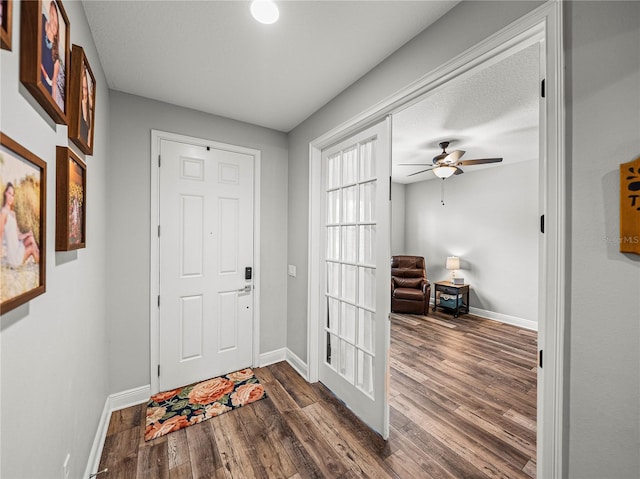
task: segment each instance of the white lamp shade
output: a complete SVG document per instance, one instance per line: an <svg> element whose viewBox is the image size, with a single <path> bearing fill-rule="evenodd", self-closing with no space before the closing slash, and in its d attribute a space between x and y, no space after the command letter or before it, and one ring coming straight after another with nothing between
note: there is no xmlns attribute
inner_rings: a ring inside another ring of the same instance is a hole
<svg viewBox="0 0 640 479"><path fill-rule="evenodd" d="M456 169L455 167L449 166L438 166L432 170L434 174L438 177L443 179L447 178L451 176L455 173Z"/></svg>
<svg viewBox="0 0 640 479"><path fill-rule="evenodd" d="M460 262L459 257L451 256L453 257L447 257L446 262L446 269L451 270L456 270L460 269Z"/></svg>

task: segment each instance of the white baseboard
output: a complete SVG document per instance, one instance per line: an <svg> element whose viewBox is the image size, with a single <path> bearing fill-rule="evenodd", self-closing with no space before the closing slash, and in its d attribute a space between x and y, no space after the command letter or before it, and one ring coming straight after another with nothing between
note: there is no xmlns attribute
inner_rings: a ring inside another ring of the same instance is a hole
<svg viewBox="0 0 640 479"><path fill-rule="evenodd" d="M151 395L151 385L146 385L140 387L114 394L109 397L110 401L110 410L115 411L136 405L148 402Z"/></svg>
<svg viewBox="0 0 640 479"><path fill-rule="evenodd" d="M473 307L469 307L469 313L486 319L496 320L496 321L534 331L538 331L538 324L537 322L517 317L495 312ZM432 308L434 304L433 298L430 299L430 308Z"/></svg>
<svg viewBox="0 0 640 479"><path fill-rule="evenodd" d="M261 354L259 358L259 367L263 367L283 361L287 361L302 377L306 379L308 378L307 373L308 369L307 364L288 348L283 348L273 351Z"/></svg>
<svg viewBox="0 0 640 479"><path fill-rule="evenodd" d="M109 423L111 415L110 402L110 397L107 397L99 422L87 463L86 469L83 477L87 478L92 474L98 472L98 469Z"/></svg>
<svg viewBox="0 0 640 479"><path fill-rule="evenodd" d="M106 398L105 403L96 432L83 478L87 478L92 474L98 472L98 469L112 412L135 405L148 402L150 396L151 386L148 385L113 394Z"/></svg>
<svg viewBox="0 0 640 479"><path fill-rule="evenodd" d="M304 379L308 381L308 368L307 364L294 353L290 349L286 348L286 360Z"/></svg>
<svg viewBox="0 0 640 479"><path fill-rule="evenodd" d="M485 318L494 320L533 331L538 331L538 324L537 322L517 317L472 307L470 307L469 310L470 314Z"/></svg>
<svg viewBox="0 0 640 479"><path fill-rule="evenodd" d="M286 360L286 356L287 348L283 348L269 352L265 353L259 355L259 362L258 366L261 367L267 366L278 362Z"/></svg>

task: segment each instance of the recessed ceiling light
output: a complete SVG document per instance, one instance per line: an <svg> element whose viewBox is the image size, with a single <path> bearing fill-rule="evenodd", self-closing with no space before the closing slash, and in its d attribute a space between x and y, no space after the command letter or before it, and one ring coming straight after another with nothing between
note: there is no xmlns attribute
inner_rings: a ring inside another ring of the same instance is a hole
<svg viewBox="0 0 640 479"><path fill-rule="evenodd" d="M254 18L259 22L265 24L273 24L278 20L279 16L279 10L277 6L273 1L269 0L254 0L251 4L250 10Z"/></svg>

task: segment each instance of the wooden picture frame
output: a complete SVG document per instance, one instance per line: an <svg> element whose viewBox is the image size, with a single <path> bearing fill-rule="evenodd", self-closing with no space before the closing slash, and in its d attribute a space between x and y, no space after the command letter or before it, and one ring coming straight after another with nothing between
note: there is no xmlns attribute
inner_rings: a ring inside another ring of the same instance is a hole
<svg viewBox="0 0 640 479"><path fill-rule="evenodd" d="M13 0L0 0L0 48L11 51L12 49L12 18Z"/></svg>
<svg viewBox="0 0 640 479"><path fill-rule="evenodd" d="M84 248L86 244L86 164L70 148L58 146L56 157L56 251L69 251Z"/></svg>
<svg viewBox="0 0 640 479"><path fill-rule="evenodd" d="M71 68L69 110L69 121L68 136L78 147L82 152L88 155L93 155L93 142L95 111L95 97L96 81L86 56L82 47L73 44L71 55Z"/></svg>
<svg viewBox="0 0 640 479"><path fill-rule="evenodd" d="M67 124L68 108L70 60L70 26L68 18L60 0L32 0L21 2L20 55L20 80L26 88L57 124Z"/></svg>
<svg viewBox="0 0 640 479"><path fill-rule="evenodd" d="M44 293L46 289L46 176L47 166L45 162L0 131L0 188L2 196L0 211L0 271L2 288L0 288L0 315L5 313Z"/></svg>
<svg viewBox="0 0 640 479"><path fill-rule="evenodd" d="M640 156L633 161L626 163L620 164L620 252L629 253L640 254Z"/></svg>

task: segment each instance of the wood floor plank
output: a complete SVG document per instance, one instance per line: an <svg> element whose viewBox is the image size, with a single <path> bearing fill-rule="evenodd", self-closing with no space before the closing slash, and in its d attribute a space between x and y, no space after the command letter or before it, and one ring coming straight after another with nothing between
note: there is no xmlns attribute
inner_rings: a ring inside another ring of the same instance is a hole
<svg viewBox="0 0 640 479"><path fill-rule="evenodd" d="M114 433L106 437L101 458L100 465L98 470L103 470L108 468L112 477L117 477L125 479L135 479L137 476L137 461L140 442L140 425Z"/></svg>
<svg viewBox="0 0 640 479"><path fill-rule="evenodd" d="M426 317L415 315L391 315L390 379L390 435L387 441L371 430L321 383L309 384L286 361L253 370L266 389L267 398L152 441L144 442L145 404L112 413L100 462L100 469L109 468L109 476L127 479L158 478L181 479L209 478L340 479L368 478L451 479L536 479L537 336L534 332L469 315L457 317L438 311Z"/></svg>
<svg viewBox="0 0 640 479"><path fill-rule="evenodd" d="M331 415L327 409L317 402L302 409L309 418L310 418L326 440L341 457L344 464L355 473L358 477L369 478L393 478L398 477L381 460L372 460L371 453L360 444L357 437L349 430L343 428L339 421L335 420L335 416Z"/></svg>
<svg viewBox="0 0 640 479"><path fill-rule="evenodd" d="M278 451L278 455L282 456L281 450L285 452L291 462L299 473L305 478L311 478L313 479L322 477L321 471L288 426L284 418L274 406L269 397L252 405L256 411L256 415L260 415L263 419L267 430L268 437ZM287 459L282 458L283 462Z"/></svg>
<svg viewBox="0 0 640 479"><path fill-rule="evenodd" d="M212 425L217 446L223 466L222 470L227 478L242 477L251 478L258 477L263 478L267 477L265 471L258 469L254 469L251 458L252 448L252 443L247 441L236 421L236 411L231 411L215 418L215 421L205 421L209 424Z"/></svg>
<svg viewBox="0 0 640 479"><path fill-rule="evenodd" d="M223 470L223 463L218 450L217 441L212 426L211 420L185 428L185 432L190 459L192 475L194 479L215 478L220 478L225 477Z"/></svg>
<svg viewBox="0 0 640 479"><path fill-rule="evenodd" d="M169 461L167 449L168 440L162 441L156 440L140 448L138 456L136 477L142 479L169 479Z"/></svg>

